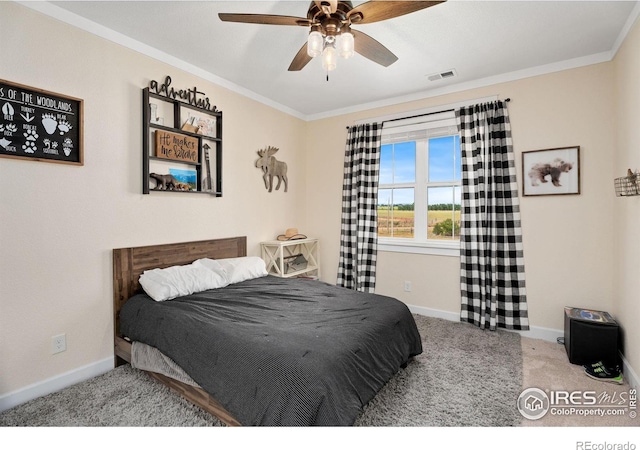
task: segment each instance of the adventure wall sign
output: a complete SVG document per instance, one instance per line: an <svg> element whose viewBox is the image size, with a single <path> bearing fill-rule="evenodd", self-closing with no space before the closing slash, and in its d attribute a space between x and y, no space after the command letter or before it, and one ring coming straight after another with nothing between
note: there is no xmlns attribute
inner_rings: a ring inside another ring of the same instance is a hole
<svg viewBox="0 0 640 450"><path fill-rule="evenodd" d="M162 84L153 79L150 83L150 91L158 95L162 95L173 100L180 99L192 106L205 110L213 112L217 112L217 106L211 104L209 98L202 92L198 91L197 87L176 90L171 86L172 80L170 76L167 76Z"/></svg>
<svg viewBox="0 0 640 450"><path fill-rule="evenodd" d="M14 158L79 165L83 165L82 129L83 125L83 100L2 80L0 80L0 156Z"/></svg>

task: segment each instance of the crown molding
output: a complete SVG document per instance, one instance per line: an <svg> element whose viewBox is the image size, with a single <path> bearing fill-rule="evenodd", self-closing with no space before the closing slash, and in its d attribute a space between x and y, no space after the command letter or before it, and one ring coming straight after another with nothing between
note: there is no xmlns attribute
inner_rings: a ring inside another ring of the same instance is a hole
<svg viewBox="0 0 640 450"><path fill-rule="evenodd" d="M308 122L390 106L489 86L586 66L611 61L624 41L640 15L640 0L636 0L636 5L610 51L603 52L586 56L483 78L427 90L404 96L393 97L375 102L365 103L321 113L308 115L274 101L221 77L217 76L194 65L80 16L46 1L23 1L17 3L68 24L167 64L282 112Z"/></svg>
<svg viewBox="0 0 640 450"><path fill-rule="evenodd" d="M613 46L611 51L613 59L622 45L631 30L640 16L640 0L635 0L635 6L629 16L625 24L619 34Z"/></svg>
<svg viewBox="0 0 640 450"><path fill-rule="evenodd" d="M45 1L22 1L16 3L90 33L167 64L246 97L303 120L307 120L305 115L296 110L276 102L252 91L200 68L194 65L118 32Z"/></svg>
<svg viewBox="0 0 640 450"><path fill-rule="evenodd" d="M608 51L600 53L540 66L534 67L470 81L453 84L439 88L427 90L404 96L391 98L375 102L357 105L350 107L307 116L306 121L312 121L389 106L446 95L463 91L485 87L518 80L572 69L605 62L611 61L612 53Z"/></svg>

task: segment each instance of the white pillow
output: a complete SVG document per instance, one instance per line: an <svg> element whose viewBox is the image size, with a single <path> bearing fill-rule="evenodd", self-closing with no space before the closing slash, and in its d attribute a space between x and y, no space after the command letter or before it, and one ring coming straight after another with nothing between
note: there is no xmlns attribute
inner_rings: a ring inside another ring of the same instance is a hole
<svg viewBox="0 0 640 450"><path fill-rule="evenodd" d="M202 259L195 262L202 265L217 273L224 273L230 285L231 284L238 283L243 281L268 275L265 262L259 257L251 256L241 257L214 260L210 259Z"/></svg>
<svg viewBox="0 0 640 450"><path fill-rule="evenodd" d="M191 294L197 292L223 287L229 284L228 280L224 274L212 271L201 265L193 263L193 264L182 266L173 266L163 269L155 269L144 271L139 280L140 284L148 295L156 301L160 301L169 300L177 297Z"/></svg>
<svg viewBox="0 0 640 450"><path fill-rule="evenodd" d="M202 258L194 261L193 265L204 267L226 277L227 275L226 271L222 265L217 260L206 258Z"/></svg>

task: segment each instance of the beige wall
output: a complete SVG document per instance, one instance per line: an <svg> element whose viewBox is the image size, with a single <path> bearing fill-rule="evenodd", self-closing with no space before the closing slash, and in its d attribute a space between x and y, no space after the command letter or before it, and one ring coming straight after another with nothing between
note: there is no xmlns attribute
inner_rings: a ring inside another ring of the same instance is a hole
<svg viewBox="0 0 640 450"><path fill-rule="evenodd" d="M521 180L521 159L523 151L579 145L581 149L581 195L575 196L521 198L521 207L530 321L533 327L563 330L563 307L568 305L606 310L612 313L623 329L624 354L636 376L640 373L640 331L636 325L640 316L638 264L640 241L637 231L640 220L640 197L615 198L612 179L626 173L627 168L639 170L640 114L637 106L640 99L640 23L636 23L613 62L550 74L439 97L316 121L309 125L310 144L307 160L309 204L318 206L308 210L310 233L319 236L323 244L323 278L334 283L338 261L341 175L347 127L357 120L440 105L492 95L512 98L509 107L518 175ZM411 305L454 313L459 313L459 258L379 252L377 293L395 296ZM403 280L412 281L412 293L403 292Z"/></svg>
<svg viewBox="0 0 640 450"><path fill-rule="evenodd" d="M84 147L85 163L83 167L0 158L0 169L0 381L0 395L107 358L113 354L112 325L111 248L246 235L249 253L259 255L259 241L274 238L288 227L297 226L304 230L305 205L304 122L162 63L10 2L0 2L0 78L84 99ZM199 87L224 114L223 198L181 194L141 194L141 91L152 79L161 80L172 75L174 87ZM289 193L265 191L261 171L254 167L257 150L268 145L280 147L279 158L288 164L290 177ZM51 337L61 333L67 333L67 352L50 355Z"/></svg>
<svg viewBox="0 0 640 450"><path fill-rule="evenodd" d="M318 235L323 243L324 273L327 281L335 281L338 257L339 227L336 223L340 208L341 167L344 153L345 127L355 120L423 108L493 95L512 98L509 106L516 163L520 173L522 151L580 145L581 155L581 195L521 198L521 207L530 321L533 326L563 330L563 306L575 306L611 310L613 305L613 198L612 183L614 120L613 68L610 62L511 82L421 101L310 123L310 145L307 159L310 205L323 205L308 211L310 232ZM460 301L459 284L459 258L380 252L376 292L396 297L411 305L458 313ZM403 280L412 281L412 293L403 292Z"/></svg>
<svg viewBox="0 0 640 450"><path fill-rule="evenodd" d="M306 123L182 71L12 3L0 2L0 78L85 99L85 166L79 167L0 158L0 396L112 356L112 325L111 248L247 234L250 254L258 254L258 243L292 227L320 238L323 278L334 283L338 262L342 174L346 127L359 119L494 95L508 98L519 171L522 151L581 145L582 194L577 196L523 198L521 203L531 325L562 330L562 307L571 305L610 310L627 329L627 346L636 372L640 372L638 333L630 328L638 319L636 266L638 209L637 199L614 199L612 180L628 166L637 168L638 114L632 105L638 101L639 32L637 28L615 61L439 97ZM224 113L224 198L172 194L140 195L141 88L170 74L176 86L199 86ZM458 258L380 253L377 292L397 297L409 304L456 313L459 309ZM289 164L290 192L265 192L260 171L253 166L256 150L269 144L280 147L280 158ZM51 336L66 332L68 351L50 355ZM402 281L413 281L412 293L402 292Z"/></svg>
<svg viewBox="0 0 640 450"><path fill-rule="evenodd" d="M624 198L616 198L614 202L614 220L617 231L614 240L614 311L624 327L624 338L625 356L634 368L636 374L640 374L640 329L638 325L640 317L640 280L639 274L640 236L639 230L640 218L640 196ZM616 145L618 150L615 160L613 177L625 176L628 167L635 171L640 170L640 112L638 108L640 101L640 22L637 22L614 59L617 107L615 113L616 126L615 131Z"/></svg>

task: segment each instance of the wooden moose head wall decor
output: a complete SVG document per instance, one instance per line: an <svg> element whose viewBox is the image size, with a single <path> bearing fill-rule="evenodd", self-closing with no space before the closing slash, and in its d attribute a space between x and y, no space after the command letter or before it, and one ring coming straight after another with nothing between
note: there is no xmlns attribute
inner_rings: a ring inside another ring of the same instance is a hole
<svg viewBox="0 0 640 450"><path fill-rule="evenodd" d="M273 184L273 178L277 177L277 184L275 188L277 191L284 180L284 192L287 192L288 188L287 169L286 163L279 161L273 156L279 149L270 146L265 149L258 150L257 152L260 157L256 162L255 167L262 168L263 174L263 178L265 185L269 192L272 192Z"/></svg>

